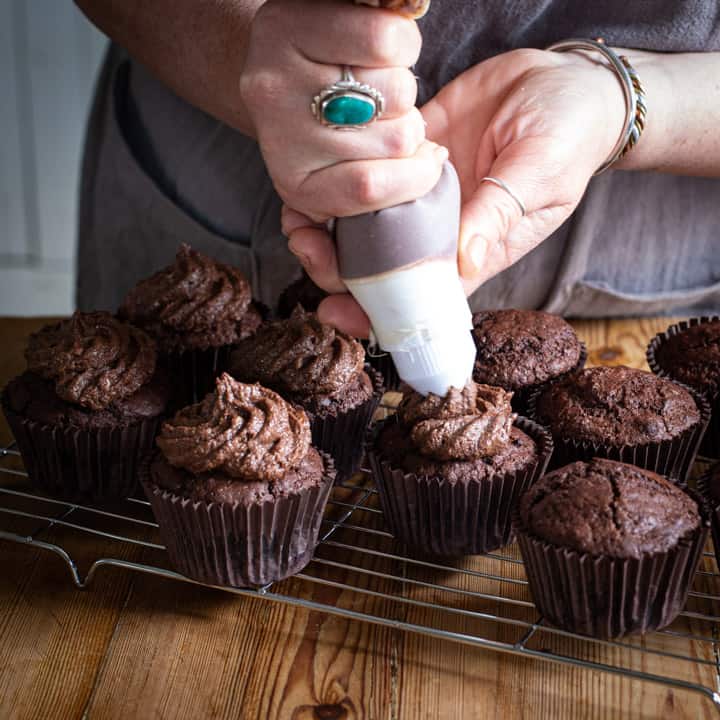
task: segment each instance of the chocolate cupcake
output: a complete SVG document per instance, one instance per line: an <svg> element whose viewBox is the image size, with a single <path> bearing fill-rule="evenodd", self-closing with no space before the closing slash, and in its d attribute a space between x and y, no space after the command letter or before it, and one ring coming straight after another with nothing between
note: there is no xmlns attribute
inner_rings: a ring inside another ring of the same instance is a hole
<svg viewBox="0 0 720 720"><path fill-rule="evenodd" d="M522 496L515 517L515 527L533 599L540 613L551 623L567 631L604 639L617 638L629 633L659 629L671 623L684 606L708 533L707 511L704 505L683 489L655 473L626 464L604 459L594 459L589 462L576 462L545 475Z"/></svg>
<svg viewBox="0 0 720 720"><path fill-rule="evenodd" d="M511 535L511 511L520 495L543 473L552 451L552 442L548 433L536 424L523 418L517 419L511 408L511 392L471 382L460 391L452 387L444 398L431 394L425 397L413 391L405 395L395 416L383 424L368 452L385 518L393 535L412 550L431 555L454 557L488 552L509 543Z"/></svg>
<svg viewBox="0 0 720 720"><path fill-rule="evenodd" d="M330 326L320 323L315 316L297 307L289 319L264 324L253 337L239 344L231 356L230 373L242 382L258 382L277 391L287 399L303 407L309 415L314 445L334 456L339 476L346 476L359 468L365 432L384 391L381 375L364 365L364 350L357 341Z"/></svg>
<svg viewBox="0 0 720 720"><path fill-rule="evenodd" d="M155 343L146 333L103 312L74 314L70 319L46 327L31 336L26 351L27 371L9 383L2 394L2 405L31 481L44 492L73 500L100 502L115 501L131 494L137 489L137 470L142 460L151 453L156 432L170 399L170 385L156 369L157 352Z"/></svg>
<svg viewBox="0 0 720 720"><path fill-rule="evenodd" d="M252 334L261 323L260 311L252 300L250 285L240 271L233 267L216 261L183 244L178 252L174 263L142 281L127 294L119 311L120 316L144 330L156 340L162 357L182 392L181 402L200 400L213 386L214 380L226 367L232 345Z"/></svg>
<svg viewBox="0 0 720 720"><path fill-rule="evenodd" d="M202 402L185 408L163 424L157 443L161 451L144 468L141 478L173 566L180 572L202 583L240 587L262 586L299 572L310 561L317 545L323 512L335 477L331 459L312 448L309 422L304 411L283 400L279 395L259 385L245 385L224 374L217 379L215 392L208 394Z"/></svg>
<svg viewBox="0 0 720 720"><path fill-rule="evenodd" d="M700 453L706 456L716 458L720 457L720 316L695 318L671 326L663 333L657 335L648 346L647 355L648 364L654 373L683 383L703 393L710 401L712 416L700 448Z"/></svg>
<svg viewBox="0 0 720 720"><path fill-rule="evenodd" d="M320 303L330 295L317 286L303 270L302 276L283 291L279 297L276 314L279 319L286 319L290 317L294 309L299 305L307 312L316 312ZM401 381L391 357L389 353L370 348L367 339L360 341L366 351L366 361L383 376L385 389L389 391L398 391Z"/></svg>
<svg viewBox="0 0 720 720"><path fill-rule="evenodd" d="M489 384L513 391L513 407L518 412L527 414L529 400L532 394L543 385L584 367L587 355L585 346L578 338L572 327L561 317L540 311L508 309L478 312L473 317L473 332L477 353L473 376L476 382Z"/></svg>
<svg viewBox="0 0 720 720"><path fill-rule="evenodd" d="M709 408L706 401L682 386L644 371L623 366L587 368L547 387L531 400L531 417L551 430L555 445L552 467L559 467L575 460L588 460L594 457L605 457L632 464L684 481L691 468L709 417Z"/></svg>
<svg viewBox="0 0 720 720"><path fill-rule="evenodd" d="M720 462L709 468L697 481L698 492L702 495L707 504L710 509L711 517L711 530L715 555L718 566L720 569Z"/></svg>

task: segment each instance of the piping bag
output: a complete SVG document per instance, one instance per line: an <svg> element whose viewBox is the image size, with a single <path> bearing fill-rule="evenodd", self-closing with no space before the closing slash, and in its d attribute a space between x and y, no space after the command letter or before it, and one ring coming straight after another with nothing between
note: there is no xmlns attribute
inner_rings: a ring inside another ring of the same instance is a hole
<svg viewBox="0 0 720 720"><path fill-rule="evenodd" d="M427 195L414 201L370 213L337 219L334 228L340 274L347 287L369 317L371 325L371 346L375 341L382 350L390 353L401 379L424 396L431 392L444 397L450 387L462 388L471 379L476 350L472 335L472 317L458 273L457 256L460 219L460 184L454 167L446 161L438 184ZM355 3L392 8L417 18L427 10L429 0L356 0Z"/></svg>

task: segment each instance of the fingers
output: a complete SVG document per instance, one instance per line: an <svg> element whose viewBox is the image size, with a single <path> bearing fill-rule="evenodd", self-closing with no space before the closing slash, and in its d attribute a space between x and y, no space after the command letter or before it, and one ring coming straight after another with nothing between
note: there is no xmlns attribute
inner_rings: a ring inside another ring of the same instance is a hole
<svg viewBox="0 0 720 720"><path fill-rule="evenodd" d="M448 156L447 149L425 140L416 154L409 158L389 160L371 160L337 164L312 173L302 184L298 191L303 208L310 208L309 216L317 220L323 220L330 216L343 217L374 211L400 204L424 196L438 183L442 170L442 166Z"/></svg>
<svg viewBox="0 0 720 720"><path fill-rule="evenodd" d="M325 64L344 64L379 68L395 66L411 67L419 58L422 42L421 35L415 22L397 13L383 12L369 12L366 8L356 7L349 3L339 3L335 0L326 0L309 3L305 0L287 0L273 4L275 11L282 14L285 19L292 17L292 22L288 24L288 38L303 55L314 62ZM296 12L299 4L301 11Z"/></svg>
<svg viewBox="0 0 720 720"><path fill-rule="evenodd" d="M367 338L369 333L370 325L368 318L360 306L351 295L347 294L334 295L323 300L318 307L318 317L321 322L329 324L354 337Z"/></svg>

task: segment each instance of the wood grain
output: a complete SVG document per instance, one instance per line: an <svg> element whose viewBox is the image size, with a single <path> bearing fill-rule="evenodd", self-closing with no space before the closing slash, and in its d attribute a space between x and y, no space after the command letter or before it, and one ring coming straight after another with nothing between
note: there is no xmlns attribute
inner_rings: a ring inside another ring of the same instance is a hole
<svg viewBox="0 0 720 720"><path fill-rule="evenodd" d="M605 674L504 655L306 610L113 569L104 570L90 590L75 591L61 562L26 547L0 543L0 718L282 718L305 719L494 718L714 718L712 706L697 696ZM591 363L625 363L642 368L647 339L671 323L669 318L575 323L580 335L588 343ZM287 581L282 589L311 599L410 622L442 622L437 612L294 579ZM21 368L24 337L42 321L0 320L5 353L0 356L0 384ZM627 649L597 646L591 651L574 640L538 633L530 647L551 647L558 652L590 653L599 662L632 661ZM456 588L526 598L526 587L459 574L442 580ZM438 591L357 575L347 582L428 602L439 601ZM461 609L484 609L529 618L531 610L507 610L498 603L460 594L452 602ZM712 660L712 646L653 636L645 642L668 646ZM103 550L98 542L62 536L83 564ZM515 626L483 626L486 636L506 641L519 640ZM689 679L710 684L717 682L714 664L688 670ZM640 670L677 672L677 661L646 658ZM407 565L408 576L432 581L434 571ZM478 629L478 621L459 616L452 629ZM366 568L383 571L383 561L368 554ZM342 557L342 550L322 548L320 558ZM126 557L142 560L145 551L130 549ZM470 557L458 567L472 569L478 560ZM516 565L511 576L523 578L522 566Z"/></svg>

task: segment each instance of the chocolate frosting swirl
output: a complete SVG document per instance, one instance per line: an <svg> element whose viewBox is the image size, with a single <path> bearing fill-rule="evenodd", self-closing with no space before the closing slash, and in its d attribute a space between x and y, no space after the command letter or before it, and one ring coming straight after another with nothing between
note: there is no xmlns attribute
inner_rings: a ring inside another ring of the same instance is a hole
<svg viewBox="0 0 720 720"><path fill-rule="evenodd" d="M253 331L260 321L259 315L252 327L245 327L244 319L248 313L257 314L251 307L251 289L247 280L237 268L216 261L183 244L179 249L174 263L142 281L127 294L119 313L157 337L167 350L182 350L188 348L207 348L236 342Z"/></svg>
<svg viewBox="0 0 720 720"><path fill-rule="evenodd" d="M163 424L157 443L170 464L196 474L214 470L229 476L247 480L278 480L289 470L297 468L309 450L311 437L309 421L304 411L291 405L274 392L257 384L251 385L240 383L227 374L223 374L216 380L216 390L206 396L202 402L185 408Z"/></svg>
<svg viewBox="0 0 720 720"><path fill-rule="evenodd" d="M398 408L398 417L401 423L409 429L412 442L421 454L440 460L455 460L485 457L496 453L510 442L510 431L516 417L511 408L512 393L499 388L475 383L471 381L461 390L452 387L444 398L431 393L426 397L414 392L407 394Z"/></svg>
<svg viewBox="0 0 720 720"><path fill-rule="evenodd" d="M321 323L314 314L308 313L298 305L289 319L269 323L261 327L253 337L241 343L233 354L231 364L232 370L238 377L255 380L301 397L322 394L332 395L356 378L363 370L365 352L360 343L332 327Z"/></svg>
<svg viewBox="0 0 720 720"><path fill-rule="evenodd" d="M71 318L54 325L47 326L30 336L25 355L29 371L55 383L55 391L60 398L96 411L106 408L116 401L130 396L151 379L155 371L157 352L155 342L142 331L104 312L82 313L76 312Z"/></svg>

